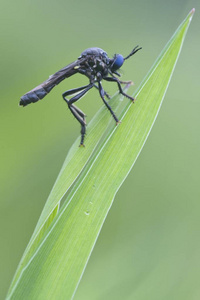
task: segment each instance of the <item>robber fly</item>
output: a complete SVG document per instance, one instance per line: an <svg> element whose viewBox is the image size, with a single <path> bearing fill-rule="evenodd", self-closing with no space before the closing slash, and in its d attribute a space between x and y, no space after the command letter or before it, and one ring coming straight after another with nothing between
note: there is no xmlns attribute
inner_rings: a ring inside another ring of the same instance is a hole
<svg viewBox="0 0 200 300"><path fill-rule="evenodd" d="M69 90L63 93L62 96L69 108L71 112L81 125L81 137L80 146L84 146L84 139L86 131L86 121L85 119L86 115L76 106L73 104L77 101L89 91L93 87L99 90L100 96L116 122L118 125L119 120L108 103L105 99L105 97L109 98L109 96L104 90L100 81L104 80L117 83L118 87L120 93L128 98L132 101L134 101L134 98L124 93L122 89L121 84L126 84L131 82L129 81L122 81L113 75L121 76L117 71L123 64L125 60L126 60L142 48L136 46L129 55L124 58L121 54L115 54L113 58L109 58L107 54L104 50L95 47L86 49L75 62L72 63L63 68L59 71L52 75L44 82L21 97L20 104L21 106L25 106L31 103L34 103L42 99L57 85L66 78L78 73L82 74L88 77L89 81L89 84L84 86ZM69 99L65 97L75 95Z"/></svg>

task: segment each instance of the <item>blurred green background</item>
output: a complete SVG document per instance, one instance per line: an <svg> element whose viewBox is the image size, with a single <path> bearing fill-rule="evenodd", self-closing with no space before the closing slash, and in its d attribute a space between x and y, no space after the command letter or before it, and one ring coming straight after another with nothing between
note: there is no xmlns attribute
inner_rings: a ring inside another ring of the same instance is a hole
<svg viewBox="0 0 200 300"><path fill-rule="evenodd" d="M58 86L43 101L25 108L18 107L18 101L22 95L46 79L51 74L76 59L85 48L96 46L102 48L111 56L115 53L126 55L138 44L144 49L129 60L123 67L123 80L133 79L135 85L129 93L137 87L173 33L191 9L195 6L196 10L169 88L157 120L145 146L132 171L118 193L100 235L74 299L76 300L127 299L141 300L172 299L200 299L200 190L199 186L200 152L199 130L200 126L200 94L199 90L200 68L200 36L199 0L190 1L182 0L169 1L163 0L141 1L127 0L94 1L35 0L5 1L1 2L0 18L1 36L1 59L0 146L0 235L1 239L0 299L4 299L16 268L33 231L42 209L67 153L72 143L79 134L80 127L70 113L61 96L65 90L87 84L87 79L80 74L68 79ZM79 102L79 107L87 113L88 122L102 104L95 89ZM111 95L116 91L116 86L109 84L103 84Z"/></svg>

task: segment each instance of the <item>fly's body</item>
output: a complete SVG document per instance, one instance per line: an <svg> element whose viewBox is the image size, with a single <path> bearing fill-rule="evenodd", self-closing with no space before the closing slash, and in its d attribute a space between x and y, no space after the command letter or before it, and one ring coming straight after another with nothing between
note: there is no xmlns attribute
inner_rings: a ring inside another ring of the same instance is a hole
<svg viewBox="0 0 200 300"><path fill-rule="evenodd" d="M59 71L52 75L44 82L21 97L20 104L21 106L25 106L31 103L34 103L42 99L57 85L66 78L78 73L82 74L88 77L89 81L89 84L84 86L69 90L63 93L63 98L68 105L69 109L81 125L81 140L80 145L84 145L84 139L86 131L86 126L85 115L74 103L87 93L92 87L94 87L99 90L100 96L116 122L120 122L105 99L105 97L109 98L108 94L103 89L101 81L104 80L117 83L119 91L121 94L127 97L133 101L135 99L124 93L122 89L121 84L125 84L130 82L121 81L115 76L116 74L119 78L120 74L116 71L123 65L124 61L141 49L136 46L128 56L124 58L121 54L116 54L113 58L109 58L106 52L99 48L89 48L82 52L80 56L77 60L63 68ZM65 98L68 96L73 96L69 99ZM77 94L74 96L72 95Z"/></svg>

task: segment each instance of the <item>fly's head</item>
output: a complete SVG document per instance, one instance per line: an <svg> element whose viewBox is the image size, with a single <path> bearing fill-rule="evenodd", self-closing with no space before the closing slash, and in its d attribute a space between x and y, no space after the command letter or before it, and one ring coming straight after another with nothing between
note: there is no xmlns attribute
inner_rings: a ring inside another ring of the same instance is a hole
<svg viewBox="0 0 200 300"><path fill-rule="evenodd" d="M110 60L110 69L112 73L116 72L123 64L124 63L124 59L122 55L120 54L115 54L113 58L113 59Z"/></svg>
<svg viewBox="0 0 200 300"><path fill-rule="evenodd" d="M131 52L128 56L124 57L120 54L115 54L113 58L111 60L110 58L109 67L110 71L115 74L119 76L121 75L117 72L123 64L125 60L126 60L133 55L138 51L143 48L136 46Z"/></svg>

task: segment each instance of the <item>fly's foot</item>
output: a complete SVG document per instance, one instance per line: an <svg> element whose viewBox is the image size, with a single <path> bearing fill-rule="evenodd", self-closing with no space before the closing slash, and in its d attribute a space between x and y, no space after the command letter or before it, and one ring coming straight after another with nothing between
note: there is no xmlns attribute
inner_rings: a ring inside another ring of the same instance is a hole
<svg viewBox="0 0 200 300"><path fill-rule="evenodd" d="M134 103L134 100L136 100L132 97L128 95L124 95Z"/></svg>
<svg viewBox="0 0 200 300"><path fill-rule="evenodd" d="M131 98L133 99L132 102L132 103L136 103L134 102L138 99L134 98Z"/></svg>
<svg viewBox="0 0 200 300"><path fill-rule="evenodd" d="M122 80L118 81L122 84L133 85L134 85L134 82L132 81L120 81Z"/></svg>
<svg viewBox="0 0 200 300"><path fill-rule="evenodd" d="M84 147L86 146L82 143L80 143L79 147Z"/></svg>

